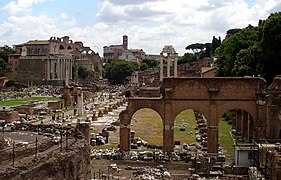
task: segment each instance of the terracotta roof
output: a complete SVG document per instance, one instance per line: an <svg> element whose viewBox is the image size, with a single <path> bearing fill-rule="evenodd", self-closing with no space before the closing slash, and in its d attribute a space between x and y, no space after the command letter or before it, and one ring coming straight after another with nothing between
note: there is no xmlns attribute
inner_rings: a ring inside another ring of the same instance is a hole
<svg viewBox="0 0 281 180"><path fill-rule="evenodd" d="M29 45L45 45L49 44L49 41L47 40L30 40L26 43L24 44Z"/></svg>

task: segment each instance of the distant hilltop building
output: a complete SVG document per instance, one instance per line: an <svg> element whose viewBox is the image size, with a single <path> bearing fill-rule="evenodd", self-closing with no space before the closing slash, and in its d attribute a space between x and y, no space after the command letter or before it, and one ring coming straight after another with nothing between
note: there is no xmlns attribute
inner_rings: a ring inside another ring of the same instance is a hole
<svg viewBox="0 0 281 180"><path fill-rule="evenodd" d="M103 54L104 62L107 63L112 61L113 60L123 59L123 60L140 62L144 59L146 58L146 53L142 50L144 49L128 49L128 37L129 36L125 35L123 37L123 43L119 45L115 45L105 46L103 48Z"/></svg>
<svg viewBox="0 0 281 180"><path fill-rule="evenodd" d="M72 69L73 65L82 66L86 67L88 71L89 70L95 72L97 77L99 77L102 70L102 63L99 54L90 49L90 47L85 47L82 42L78 41L73 43L67 35L61 38L56 37L52 37L48 40L31 40L25 43L21 44L15 46L16 52L9 56L8 64L8 68L12 70L11 77L12 78L19 82L27 84L51 84L62 83L63 81L67 81L72 80L73 74Z"/></svg>

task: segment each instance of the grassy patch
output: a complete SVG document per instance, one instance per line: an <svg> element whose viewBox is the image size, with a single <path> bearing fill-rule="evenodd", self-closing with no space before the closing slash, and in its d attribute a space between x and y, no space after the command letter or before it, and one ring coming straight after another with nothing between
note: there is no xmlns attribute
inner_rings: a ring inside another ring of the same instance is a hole
<svg viewBox="0 0 281 180"><path fill-rule="evenodd" d="M26 98L16 99L1 101L0 104L2 106L9 106L20 105L27 104L31 103L35 101L50 101L59 100L59 98L55 97L29 97L31 98Z"/></svg>
<svg viewBox="0 0 281 180"><path fill-rule="evenodd" d="M232 129L231 125L229 125L227 121L223 121L221 120L219 124L219 143L221 147L222 147L227 158L233 158L234 156L234 149L233 144L234 146L234 141L231 135L231 129Z"/></svg>
<svg viewBox="0 0 281 180"><path fill-rule="evenodd" d="M135 137L139 137L144 140L151 144L155 144L162 145L163 143L163 127L161 118L158 113L157 113L153 110L145 108L140 110L139 110L134 114L132 119L131 124L132 125L131 130L134 130L136 134Z"/></svg>
<svg viewBox="0 0 281 180"><path fill-rule="evenodd" d="M160 116L154 111L150 109L141 109L134 114L132 120L132 125L131 130L134 130L136 134L135 137L139 137L144 140L151 144L157 144L162 145L163 143L163 129L162 120ZM175 123L174 134L174 139L181 142L182 143L191 143L195 141L195 132L194 127L196 127L196 123L193 111L191 110L187 110L182 112L176 117ZM179 127L185 127L185 131L179 131ZM190 135L186 132L190 132L191 131L194 133Z"/></svg>
<svg viewBox="0 0 281 180"><path fill-rule="evenodd" d="M174 135L174 140L176 141L180 141L182 145L184 143L190 144L189 143L195 142L195 131L194 129L196 126L195 116L194 115L193 110L189 109L189 110L182 111L176 118L175 122ZM179 131L180 127L184 127L185 129L185 131ZM192 134L188 134L188 132L193 132Z"/></svg>

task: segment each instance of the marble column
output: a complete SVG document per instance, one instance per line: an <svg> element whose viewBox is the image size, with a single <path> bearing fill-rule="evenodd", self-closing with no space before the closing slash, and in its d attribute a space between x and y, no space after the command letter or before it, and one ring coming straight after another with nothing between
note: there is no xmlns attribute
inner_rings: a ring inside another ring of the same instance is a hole
<svg viewBox="0 0 281 180"><path fill-rule="evenodd" d="M177 77L177 63L178 57L178 53L174 53L174 77Z"/></svg>
<svg viewBox="0 0 281 180"><path fill-rule="evenodd" d="M47 80L50 80L50 59L47 59Z"/></svg>
<svg viewBox="0 0 281 180"><path fill-rule="evenodd" d="M160 83L164 82L163 81L163 53L160 53L160 76L159 80L160 78Z"/></svg>
<svg viewBox="0 0 281 180"><path fill-rule="evenodd" d="M168 53L167 58L167 77L170 77L170 70L171 62L169 61L171 61L170 57L170 53Z"/></svg>

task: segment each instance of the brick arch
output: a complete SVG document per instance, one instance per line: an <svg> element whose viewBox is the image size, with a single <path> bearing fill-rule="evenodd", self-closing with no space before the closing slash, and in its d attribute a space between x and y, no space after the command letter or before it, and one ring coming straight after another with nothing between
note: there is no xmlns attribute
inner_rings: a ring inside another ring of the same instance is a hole
<svg viewBox="0 0 281 180"><path fill-rule="evenodd" d="M264 79L260 78L246 77L248 78L164 78L163 84L160 89L161 91L158 97L133 97L128 100L128 108L120 114L120 148L124 150L130 150L130 124L132 116L136 111L142 108L149 108L154 110L159 114L163 121L163 150L166 152L171 152L174 148L174 122L177 115L182 111L188 109L193 109L198 111L204 115L207 120L208 136L208 153L218 153L218 125L220 117L226 112L232 109L241 109L251 114L252 118L253 126L258 123L263 116L258 114L259 110L263 112L263 105L265 101L264 95L266 91L266 87Z"/></svg>
<svg viewBox="0 0 281 180"><path fill-rule="evenodd" d="M256 102L228 102L226 103L221 103L223 104L219 105L219 109L218 114L217 112L219 118L218 120L227 112L233 109L239 109L245 111L246 111L252 116L254 120L257 120L257 107Z"/></svg>
<svg viewBox="0 0 281 180"><path fill-rule="evenodd" d="M131 101L129 98L128 103L128 120L129 118L131 122L131 119L134 113L141 109L146 108L148 108L154 110L161 118L163 122L164 116L164 111L162 107L163 107L163 101L159 100L160 101L154 100L151 101L147 99L140 99Z"/></svg>
<svg viewBox="0 0 281 180"><path fill-rule="evenodd" d="M199 102L191 102L186 101L182 102L177 102L175 106L176 108L173 109L173 113L172 120L173 118L175 122L176 117L183 111L189 109L190 109L200 112L206 119L208 123L209 112L208 111L208 107L209 107L207 103L203 104L205 103Z"/></svg>

